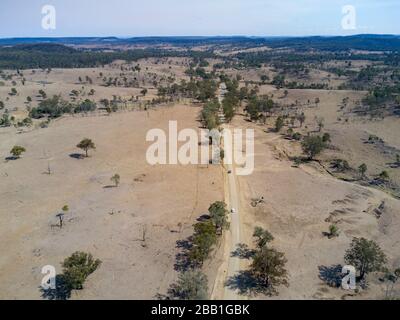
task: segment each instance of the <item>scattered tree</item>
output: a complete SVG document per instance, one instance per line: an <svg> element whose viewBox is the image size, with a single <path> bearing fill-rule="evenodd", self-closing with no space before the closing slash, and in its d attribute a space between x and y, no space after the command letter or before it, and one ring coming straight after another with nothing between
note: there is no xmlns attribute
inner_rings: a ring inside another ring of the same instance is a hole
<svg viewBox="0 0 400 320"><path fill-rule="evenodd" d="M273 236L269 231L265 230L261 227L255 227L255 229L253 235L256 239L256 241L255 241L258 248L260 249L264 248L267 244L268 243L274 240L274 238Z"/></svg>
<svg viewBox="0 0 400 320"><path fill-rule="evenodd" d="M141 94L144 96L146 96L147 92L148 94L148 90L149 89L145 88L141 90Z"/></svg>
<svg viewBox="0 0 400 320"><path fill-rule="evenodd" d="M396 299L394 296L395 291L394 288L395 285L400 278L400 268L398 268L393 271L387 271L384 277L384 281L385 280L387 284L386 288L385 297L387 299Z"/></svg>
<svg viewBox="0 0 400 320"><path fill-rule="evenodd" d="M364 163L362 164L358 167L358 170L362 178L364 178L367 171L367 165Z"/></svg>
<svg viewBox="0 0 400 320"><path fill-rule="evenodd" d="M11 150L10 153L14 158L19 159L22 153L26 152L26 149L24 147L20 146L16 146L18 145L14 146Z"/></svg>
<svg viewBox="0 0 400 320"><path fill-rule="evenodd" d="M69 209L68 205L64 205L62 208L62 212L56 215L57 218L59 218L59 226L61 230L63 226L63 222L65 214L69 211Z"/></svg>
<svg viewBox="0 0 400 320"><path fill-rule="evenodd" d="M288 286L288 273L285 267L287 260L284 255L284 253L278 251L272 248L262 247L254 256L253 261L251 265L251 271L254 276L272 293L276 292L275 287L281 285Z"/></svg>
<svg viewBox="0 0 400 320"><path fill-rule="evenodd" d="M88 157L88 150L91 149L96 149L96 147L94 143L91 139L85 138L77 145L77 147L85 151L85 156Z"/></svg>
<svg viewBox="0 0 400 320"><path fill-rule="evenodd" d="M46 92L42 89L39 90L39 95L44 99L48 98L47 97L47 96Z"/></svg>
<svg viewBox="0 0 400 320"><path fill-rule="evenodd" d="M284 124L284 121L282 117L281 116L277 118L275 124L275 131L277 132L281 132L279 131L283 128Z"/></svg>
<svg viewBox="0 0 400 320"><path fill-rule="evenodd" d="M95 271L100 265L101 261L97 258L96 261L90 253L78 252L74 252L70 257L66 258L62 264L63 270L63 275L67 286L72 290L79 290L83 289L83 285L89 275Z"/></svg>
<svg viewBox="0 0 400 320"><path fill-rule="evenodd" d="M324 123L325 121L323 117L318 117L320 118L316 118L317 125L318 127L318 131L321 132L324 126Z"/></svg>
<svg viewBox="0 0 400 320"><path fill-rule="evenodd" d="M388 181L390 177L389 178L389 173L385 170L383 171L379 174L379 178L385 181Z"/></svg>
<svg viewBox="0 0 400 320"><path fill-rule="evenodd" d="M302 148L304 152L308 155L309 160L311 160L325 149L326 145L323 141L323 139L319 136L308 136L306 137L305 137L302 143Z"/></svg>
<svg viewBox="0 0 400 320"><path fill-rule="evenodd" d="M11 126L11 120L8 113L4 113L0 119L0 126L8 127Z"/></svg>
<svg viewBox="0 0 400 320"><path fill-rule="evenodd" d="M115 187L119 187L118 186L120 182L120 175L118 174L116 174L111 177L111 181L114 182L115 186Z"/></svg>
<svg viewBox="0 0 400 320"><path fill-rule="evenodd" d="M302 127L306 119L306 117L304 113L302 113L298 116L298 120L300 123L300 127Z"/></svg>
<svg viewBox="0 0 400 320"><path fill-rule="evenodd" d="M322 137L322 141L325 143L329 143L331 142L331 138L329 133L324 133Z"/></svg>
<svg viewBox="0 0 400 320"><path fill-rule="evenodd" d="M267 80L268 82L269 78L267 75L261 75L260 80L261 78L262 84L265 84Z"/></svg>

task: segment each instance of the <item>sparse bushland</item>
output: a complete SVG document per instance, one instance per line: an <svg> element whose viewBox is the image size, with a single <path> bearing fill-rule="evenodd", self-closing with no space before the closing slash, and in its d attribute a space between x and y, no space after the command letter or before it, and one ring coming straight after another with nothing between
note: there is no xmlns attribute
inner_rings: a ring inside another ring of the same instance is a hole
<svg viewBox="0 0 400 320"><path fill-rule="evenodd" d="M216 93L218 88L217 84L214 80L210 79L200 79L196 81L192 78L189 82L182 80L180 84L176 84L165 86L158 86L158 96L161 98L166 98L168 95L172 100L180 96L200 101L201 102L206 102L212 100L216 98Z"/></svg>
<svg viewBox="0 0 400 320"><path fill-rule="evenodd" d="M37 107L31 109L29 115L31 118L38 119L45 117L53 118L57 118L61 116L65 113L71 113L73 109L73 105L64 100L59 96L52 96L54 97L41 101Z"/></svg>
<svg viewBox="0 0 400 320"><path fill-rule="evenodd" d="M220 106L219 102L216 99L205 104L202 111L201 112L200 117L205 127L209 130L216 129L220 124L218 113Z"/></svg>
<svg viewBox="0 0 400 320"><path fill-rule="evenodd" d="M74 107L73 112L75 113L88 112L95 111L97 107L96 103L88 99L87 99L82 102L79 103Z"/></svg>
<svg viewBox="0 0 400 320"><path fill-rule="evenodd" d="M53 118L57 118L62 116L63 114L70 113L70 114L75 113L90 112L96 110L97 106L96 103L88 99L85 100L76 104L71 103L64 100L59 96L56 95L51 98L46 99L40 102L38 106L34 108L32 108L29 114L30 118L39 119L44 117Z"/></svg>
<svg viewBox="0 0 400 320"><path fill-rule="evenodd" d="M273 100L268 97L258 97L255 92L254 92L249 95L248 99L248 103L245 109L246 112L251 121L258 121L261 117L265 120L274 107L274 103Z"/></svg>
<svg viewBox="0 0 400 320"><path fill-rule="evenodd" d="M228 92L226 93L222 102L223 114L224 112L225 119L228 123L232 120L235 114L235 109L239 106L240 102L240 100L238 88L238 82L236 81L231 81L228 79L226 79L225 82Z"/></svg>

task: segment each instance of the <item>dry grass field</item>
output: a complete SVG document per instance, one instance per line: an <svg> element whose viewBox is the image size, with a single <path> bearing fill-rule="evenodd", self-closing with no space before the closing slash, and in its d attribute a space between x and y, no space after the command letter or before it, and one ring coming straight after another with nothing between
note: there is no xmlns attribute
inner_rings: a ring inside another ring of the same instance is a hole
<svg viewBox="0 0 400 320"><path fill-rule="evenodd" d="M155 111L122 112L111 116L93 116L61 119L51 124L49 128L34 130L19 135L14 128L1 131L0 152L4 158L14 144L22 145L28 150L20 160L3 161L1 168L1 260L1 298L40 299L41 266L54 264L59 272L61 261L75 251L88 251L103 261L101 268L89 279L86 290L73 298L86 299L151 299L158 293L164 293L176 276L173 265L175 261L175 242L188 236L197 217L206 212L210 203L222 199L222 175L219 167L201 168L197 166L149 166L144 158L149 144L145 141L147 130L154 128L168 129L168 120L177 120L180 128L196 127L197 108L185 106L176 106ZM76 159L73 155L81 151L74 146L84 137L91 137L98 148L86 159ZM61 230L55 226L58 222L56 215L66 203L70 209L65 218L65 225ZM118 188L112 187L111 176L116 173L120 174L121 182ZM144 227L146 231L146 242L141 241ZM49 163L52 174L46 174Z"/></svg>

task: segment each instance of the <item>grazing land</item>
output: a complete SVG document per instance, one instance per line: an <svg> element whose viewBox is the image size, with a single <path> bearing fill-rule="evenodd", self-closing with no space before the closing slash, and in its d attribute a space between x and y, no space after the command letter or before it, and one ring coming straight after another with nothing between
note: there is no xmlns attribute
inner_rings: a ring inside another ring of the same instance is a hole
<svg viewBox="0 0 400 320"><path fill-rule="evenodd" d="M0 236L0 299L386 299L399 299L400 290L400 37L364 35L351 37L269 38L224 37L216 38L193 38L73 39L0 39ZM249 175L237 176L238 165L217 164L201 165L150 165L145 156L151 143L146 141L148 130L159 128L168 133L169 121L178 121L178 129L254 129L254 171ZM41 289L42 266L52 265L70 281L66 260L75 252L91 253L99 262L88 273L83 286L66 286L68 293ZM374 269L357 270L357 290L344 290L341 286L342 266L358 262L347 254L359 238L362 245L371 247ZM192 296L182 289L189 283L200 284L196 295ZM263 266L266 261L276 261L267 272Z"/></svg>

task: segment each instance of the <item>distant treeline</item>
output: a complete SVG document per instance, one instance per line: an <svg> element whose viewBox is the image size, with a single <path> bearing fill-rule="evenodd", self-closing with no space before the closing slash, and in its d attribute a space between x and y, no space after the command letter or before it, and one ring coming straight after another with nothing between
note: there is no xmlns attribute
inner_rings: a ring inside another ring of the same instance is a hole
<svg viewBox="0 0 400 320"><path fill-rule="evenodd" d="M286 38L276 38L266 39L266 45L273 48L282 48L287 47L299 50L308 50L310 49L332 51L347 51L350 49L356 50L377 51L400 51L400 36L396 35L382 35L364 34L366 35L342 36L324 36L326 37L318 36L308 37Z"/></svg>
<svg viewBox="0 0 400 320"><path fill-rule="evenodd" d="M285 63L291 68L293 68L299 64L304 63L323 63L329 61L345 61L358 60L381 61L385 60L388 56L386 54L366 53L359 53L335 52L320 51L314 52L310 51L308 52L302 51L294 51L290 52L282 51L271 51L249 52L244 52L238 53L235 57L240 64L245 67L259 67L263 64L268 63L272 63L280 66Z"/></svg>
<svg viewBox="0 0 400 320"><path fill-rule="evenodd" d="M212 57L212 54L205 52L181 51L177 51L158 49L137 49L124 51L104 52L99 51L77 50L73 48L57 44L45 43L47 44L27 44L0 48L0 69L23 69L40 68L44 69L53 68L76 68L93 67L105 65L117 60L135 61L144 58L184 57L189 56L195 58L199 58Z"/></svg>
<svg viewBox="0 0 400 320"><path fill-rule="evenodd" d="M344 36L322 36L300 37L256 37L234 36L206 37L182 36L184 37L135 37L122 39L115 37L84 37L50 38L18 38L0 39L0 46L10 46L21 44L32 44L43 43L64 44L69 45L74 44L83 45L94 44L99 46L103 45L107 46L112 45L153 45L168 44L181 47L188 47L202 45L229 45L242 47L268 46L274 48L290 48L299 50L308 49L335 51L348 51L349 49L373 51L400 51L400 36L396 35L385 35L363 34L362 35Z"/></svg>

